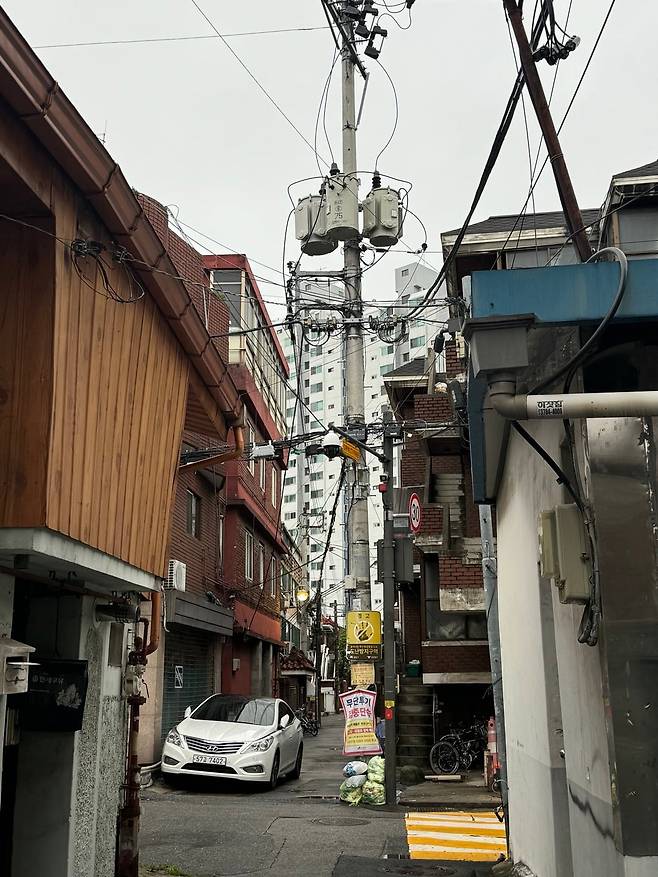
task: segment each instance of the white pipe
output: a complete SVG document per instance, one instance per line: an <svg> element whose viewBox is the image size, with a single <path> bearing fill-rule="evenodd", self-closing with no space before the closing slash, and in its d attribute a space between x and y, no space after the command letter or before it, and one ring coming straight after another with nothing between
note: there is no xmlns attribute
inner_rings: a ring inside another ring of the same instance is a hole
<svg viewBox="0 0 658 877"><path fill-rule="evenodd" d="M562 395L516 395L504 391L510 384L501 382L490 387L490 397L493 408L503 416L509 419L528 420L658 416L658 391L617 392L595 393L574 393Z"/></svg>

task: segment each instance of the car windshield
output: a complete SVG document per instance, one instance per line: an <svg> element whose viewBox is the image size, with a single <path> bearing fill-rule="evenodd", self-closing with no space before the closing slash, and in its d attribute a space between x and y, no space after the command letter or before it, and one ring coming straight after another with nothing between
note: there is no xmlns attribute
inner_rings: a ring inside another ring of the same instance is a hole
<svg viewBox="0 0 658 877"><path fill-rule="evenodd" d="M215 695L199 706L192 715L194 719L224 722L235 722L267 726L274 724L275 702L270 699L254 699L237 696L223 695Z"/></svg>

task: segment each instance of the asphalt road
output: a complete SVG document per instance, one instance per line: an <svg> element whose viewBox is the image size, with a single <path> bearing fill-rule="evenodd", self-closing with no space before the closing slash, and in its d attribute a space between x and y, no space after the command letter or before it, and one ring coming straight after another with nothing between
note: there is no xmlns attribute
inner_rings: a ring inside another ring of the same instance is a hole
<svg viewBox="0 0 658 877"><path fill-rule="evenodd" d="M337 802L342 767L346 760L341 754L342 719L338 716L323 719L323 727L318 738L305 738L305 753L302 777L295 781L283 780L275 791L263 791L249 784L193 778L173 790L158 780L144 792L140 855L142 874L153 875L155 866L165 866L160 873L177 873L198 877L236 877L243 875L266 875L270 877L327 877L341 872L348 859L353 869L355 856L359 858L358 874L379 873L385 857L406 853L404 813L383 811L379 808L350 808Z"/></svg>

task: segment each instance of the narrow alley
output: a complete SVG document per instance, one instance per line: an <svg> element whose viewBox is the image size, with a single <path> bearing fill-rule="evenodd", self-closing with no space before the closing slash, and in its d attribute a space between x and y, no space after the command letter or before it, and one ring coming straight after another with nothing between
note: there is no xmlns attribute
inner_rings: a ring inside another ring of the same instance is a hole
<svg viewBox="0 0 658 877"><path fill-rule="evenodd" d="M358 806L353 808L339 802L338 791L346 758L342 754L343 716L325 716L318 738L305 738L304 768L300 780L283 780L274 792L229 781L191 778L172 788L158 779L144 792L141 864L141 877L175 874L186 877L240 877L244 875L275 877L367 877L382 874L438 874L471 877L490 873L490 868L477 861L480 846L473 847L469 828L462 814L453 810L442 813L428 812L426 803L414 811L404 804L394 809ZM477 832L494 834L489 823L500 826L491 808L475 811ZM418 825L432 822L431 837L425 836L420 856L417 849ZM436 827L442 819L444 827L450 819L448 842L453 850L446 853L445 831ZM461 863L453 859L456 851L475 861ZM492 843L490 856L495 859L499 846ZM427 853L430 844L435 843L434 853Z"/></svg>

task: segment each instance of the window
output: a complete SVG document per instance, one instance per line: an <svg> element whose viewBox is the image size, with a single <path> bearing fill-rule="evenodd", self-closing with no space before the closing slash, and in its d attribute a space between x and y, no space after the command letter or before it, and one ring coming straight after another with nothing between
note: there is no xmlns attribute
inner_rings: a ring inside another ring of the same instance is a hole
<svg viewBox="0 0 658 877"><path fill-rule="evenodd" d="M322 382L318 382L316 383L311 385L310 388L310 392L312 393L321 392L323 388L323 386Z"/></svg>
<svg viewBox="0 0 658 877"><path fill-rule="evenodd" d="M410 353L404 353L402 358L403 362L404 363L408 362L410 357L409 354Z"/></svg>
<svg viewBox="0 0 658 877"><path fill-rule="evenodd" d="M384 347L381 348L381 354L385 356L388 355L392 355L394 352L394 348L393 344L388 346Z"/></svg>
<svg viewBox="0 0 658 877"><path fill-rule="evenodd" d="M333 404L329 404L328 407L329 410L331 410L335 408L335 405Z"/></svg>
<svg viewBox="0 0 658 877"><path fill-rule="evenodd" d="M276 560L274 556L272 556L270 564L270 573L269 577L270 583L270 597L276 597L277 593L277 581L276 577L277 573L277 567Z"/></svg>
<svg viewBox="0 0 658 877"><path fill-rule="evenodd" d="M311 499L321 499L323 495L323 491L321 489L319 490L315 490L310 492L310 495Z"/></svg>
<svg viewBox="0 0 658 877"><path fill-rule="evenodd" d="M265 460L261 459L259 462L259 483L261 491L265 491L266 483L266 469Z"/></svg>
<svg viewBox="0 0 658 877"><path fill-rule="evenodd" d="M255 443L255 434L254 429L251 423L247 420L246 429L246 435L247 451L252 450L253 446ZM255 463L253 459L250 459L248 463L249 470L253 475L255 472Z"/></svg>
<svg viewBox="0 0 658 877"><path fill-rule="evenodd" d="M331 473L333 474L329 474L328 479L331 480L335 479L335 473Z"/></svg>
<svg viewBox="0 0 658 877"><path fill-rule="evenodd" d="M220 568L223 568L224 552L224 515L220 515L218 525L218 540L219 558Z"/></svg>
<svg viewBox="0 0 658 877"><path fill-rule="evenodd" d="M377 399L379 394L371 394L371 400Z"/></svg>
<svg viewBox="0 0 658 877"><path fill-rule="evenodd" d="M245 531L245 578L249 581L253 581L254 563L254 539L253 534L249 531Z"/></svg>
<svg viewBox="0 0 658 877"><path fill-rule="evenodd" d="M271 480L272 500L272 504L276 510L278 506L279 500L279 486L278 471L273 465L272 469Z"/></svg>
<svg viewBox="0 0 658 877"><path fill-rule="evenodd" d="M386 374L391 371L391 366L387 364L388 365L381 366L380 369L380 376L382 376Z"/></svg>
<svg viewBox="0 0 658 877"><path fill-rule="evenodd" d="M323 477L323 473L321 472L313 472L310 476L310 481L317 481L322 479Z"/></svg>
<svg viewBox="0 0 658 877"><path fill-rule="evenodd" d="M308 484L307 483L304 487L304 492L307 493L308 493L310 489Z"/></svg>
<svg viewBox="0 0 658 877"><path fill-rule="evenodd" d="M410 347L415 348L422 347L425 342L425 336L418 336L418 337L410 339Z"/></svg>
<svg viewBox="0 0 658 877"><path fill-rule="evenodd" d="M409 268L405 268L401 270L401 276L404 277L408 276L409 272Z"/></svg>
<svg viewBox="0 0 658 877"><path fill-rule="evenodd" d="M284 504L289 504L295 501L296 499L296 495L294 494L289 494L284 497Z"/></svg>
<svg viewBox="0 0 658 877"><path fill-rule="evenodd" d="M262 590L264 586L265 570L265 552L263 544L259 542L259 549L258 578L257 582Z"/></svg>
<svg viewBox="0 0 658 877"><path fill-rule="evenodd" d="M322 411L324 406L324 404L322 400L317 400L319 401L312 402L310 406L311 411L314 412Z"/></svg>
<svg viewBox="0 0 658 877"><path fill-rule="evenodd" d="M436 641L471 640L487 640L486 615L481 612L464 613L442 611L440 607L438 571L438 557L434 555L425 555L425 580L424 584L425 596L425 626L428 639Z"/></svg>
<svg viewBox="0 0 658 877"><path fill-rule="evenodd" d="M200 497L190 490L187 490L187 526L186 524L187 533L197 538L200 538Z"/></svg>
<svg viewBox="0 0 658 877"><path fill-rule="evenodd" d="M311 375L314 375L321 374L323 369L322 365L316 365L311 368Z"/></svg>
<svg viewBox="0 0 658 877"><path fill-rule="evenodd" d="M332 391L334 390L334 386L332 385L331 384L328 388L328 391Z"/></svg>
<svg viewBox="0 0 658 877"><path fill-rule="evenodd" d="M293 520L296 516L296 512L286 512L284 516L284 520L287 521Z"/></svg>
<svg viewBox="0 0 658 877"><path fill-rule="evenodd" d="M310 380L308 379L307 378L304 382L304 388L309 388L310 384Z"/></svg>
<svg viewBox="0 0 658 877"><path fill-rule="evenodd" d="M334 370L334 368L333 367L329 367L327 370L328 373L332 373Z"/></svg>

